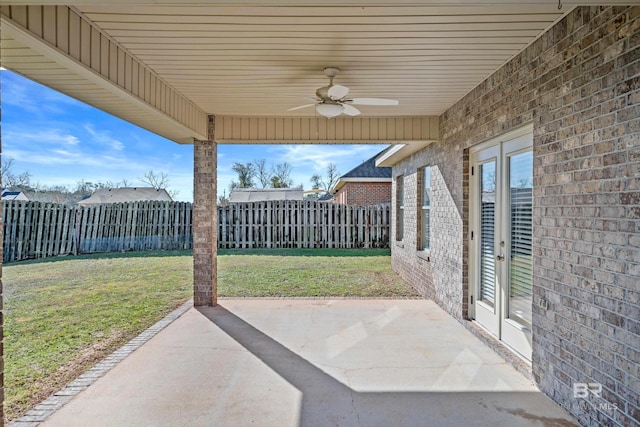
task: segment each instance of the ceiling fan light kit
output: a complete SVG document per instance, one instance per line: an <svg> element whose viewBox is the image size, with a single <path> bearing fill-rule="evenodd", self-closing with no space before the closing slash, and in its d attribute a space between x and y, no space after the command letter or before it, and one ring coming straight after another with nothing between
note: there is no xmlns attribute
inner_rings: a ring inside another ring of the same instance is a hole
<svg viewBox="0 0 640 427"><path fill-rule="evenodd" d="M361 98L347 99L349 88L339 85L334 85L333 80L341 70L335 67L326 67L324 70L325 75L329 78L329 85L316 89L316 96L317 104L308 104L291 108L286 111L293 111L309 107L315 105L316 112L324 117L331 118L343 114L350 116L356 116L360 114L359 110L352 105L390 106L400 104L397 100L377 98Z"/></svg>
<svg viewBox="0 0 640 427"><path fill-rule="evenodd" d="M344 108L342 105L335 103L321 103L315 105L316 112L321 115L328 118L336 117L344 112Z"/></svg>

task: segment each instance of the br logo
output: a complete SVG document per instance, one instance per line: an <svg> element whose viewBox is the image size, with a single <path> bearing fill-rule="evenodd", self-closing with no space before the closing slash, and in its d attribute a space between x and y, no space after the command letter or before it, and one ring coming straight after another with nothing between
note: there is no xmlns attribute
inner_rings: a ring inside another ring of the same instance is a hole
<svg viewBox="0 0 640 427"><path fill-rule="evenodd" d="M598 383L573 383L573 397L578 398L585 399L589 397L589 394L591 394L597 398L601 398L602 388L602 384Z"/></svg>

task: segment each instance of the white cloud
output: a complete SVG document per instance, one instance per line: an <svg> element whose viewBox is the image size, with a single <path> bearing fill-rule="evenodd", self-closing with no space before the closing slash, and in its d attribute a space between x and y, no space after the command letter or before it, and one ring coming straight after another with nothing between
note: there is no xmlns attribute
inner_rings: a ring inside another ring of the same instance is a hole
<svg viewBox="0 0 640 427"><path fill-rule="evenodd" d="M27 166L45 166L72 165L78 168L87 167L105 169L112 169L141 170L140 162L129 161L125 158L121 158L110 156L95 155L78 151L73 151L57 148L34 151L22 149L10 148L4 151L5 155L25 164Z"/></svg>
<svg viewBox="0 0 640 427"><path fill-rule="evenodd" d="M39 118L44 118L48 117L52 114L66 114L70 106L84 108L82 109L90 108L86 104L58 92L49 89L41 85L23 77L13 73L9 70L3 69L0 75L2 79L2 103L30 113Z"/></svg>
<svg viewBox="0 0 640 427"><path fill-rule="evenodd" d="M77 146L81 140L77 136L73 135L62 129L44 129L35 131L30 128L26 128L24 129L6 131L3 136L3 141L5 146L8 146L28 144L32 145L36 144L39 146L44 145L59 146L64 147Z"/></svg>
<svg viewBox="0 0 640 427"><path fill-rule="evenodd" d="M91 124L85 124L84 128L93 138L95 142L99 145L105 145L113 150L120 151L124 149L124 144L120 141L116 139L111 136L109 131L99 130L95 130Z"/></svg>
<svg viewBox="0 0 640 427"><path fill-rule="evenodd" d="M351 169L374 155L381 150L380 146L360 145L342 145L335 144L331 145L283 145L278 147L281 152L282 159L290 163L296 168L303 168L307 169L311 168L314 173L320 173L324 172L330 163L336 163L340 171L344 174L347 170L341 170L345 168Z"/></svg>

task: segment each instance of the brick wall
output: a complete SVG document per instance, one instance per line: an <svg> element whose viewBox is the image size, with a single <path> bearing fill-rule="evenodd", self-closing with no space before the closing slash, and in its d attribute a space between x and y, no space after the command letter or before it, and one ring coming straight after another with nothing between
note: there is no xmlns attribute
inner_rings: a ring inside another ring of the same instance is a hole
<svg viewBox="0 0 640 427"><path fill-rule="evenodd" d="M394 184L397 176L403 175L405 200L404 236L403 240L392 243L392 266L403 278L411 283L424 296L432 299L442 306L453 316L462 319L465 314L462 309L466 292L461 285L463 272L462 251L463 239L462 212L462 170L455 165L459 165L462 157L460 144L447 145L434 143L425 149L413 155L393 168ZM422 186L419 170L425 166L432 166L431 175L431 234L431 250L427 253L419 250L420 216L419 190ZM394 213L392 224L397 224ZM391 235L396 236L395 229Z"/></svg>
<svg viewBox="0 0 640 427"><path fill-rule="evenodd" d="M216 170L217 166L217 146L215 142L215 117L209 116L209 141L194 141L194 195L193 218L193 251L194 273L194 306L209 306L216 305L217 301L217 194L216 186L217 178Z"/></svg>
<svg viewBox="0 0 640 427"><path fill-rule="evenodd" d="M379 204L390 203L391 199L391 182L346 182L334 196L336 203L362 206Z"/></svg>
<svg viewBox="0 0 640 427"><path fill-rule="evenodd" d="M417 229L416 206L411 207L415 213L406 213L404 241L393 244L393 267L408 281L460 319L466 316L468 260L467 233L468 211L468 148L531 122L534 126L534 259L533 374L541 390L571 412L584 425L638 425L640 416L640 199L640 7L579 7L443 114L440 119L441 140L394 166L393 175L405 175L405 205L416 199L418 167L433 165L432 246L428 259L416 250L416 236L408 231ZM573 383L590 382L603 384L602 399L573 399ZM551 302L548 311L537 307L541 297Z"/></svg>

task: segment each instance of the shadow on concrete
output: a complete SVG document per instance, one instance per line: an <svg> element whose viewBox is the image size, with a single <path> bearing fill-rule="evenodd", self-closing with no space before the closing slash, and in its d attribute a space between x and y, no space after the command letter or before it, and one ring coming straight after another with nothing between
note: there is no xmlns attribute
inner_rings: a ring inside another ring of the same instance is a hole
<svg viewBox="0 0 640 427"><path fill-rule="evenodd" d="M575 426L568 416L563 418L563 411L552 404L548 398L538 392L460 392L456 391L418 392L385 391L373 392L361 392L355 391L221 306L199 308L200 312L209 320L303 394L299 418L300 426L448 426L476 425L497 426ZM549 407L557 411L549 416Z"/></svg>

